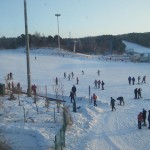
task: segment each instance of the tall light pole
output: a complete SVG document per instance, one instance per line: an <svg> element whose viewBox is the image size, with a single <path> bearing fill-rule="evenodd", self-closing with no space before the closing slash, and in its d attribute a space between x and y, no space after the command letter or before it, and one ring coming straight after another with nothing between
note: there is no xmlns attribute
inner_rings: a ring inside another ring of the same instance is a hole
<svg viewBox="0 0 150 150"><path fill-rule="evenodd" d="M62 15L58 14L55 14L56 18L57 16L57 20L58 32L58 47L60 51L60 44L59 31L59 22L58 17Z"/></svg>
<svg viewBox="0 0 150 150"><path fill-rule="evenodd" d="M30 65L29 50L29 40L28 31L27 16L27 15L26 0L24 0L24 12L25 26L26 41L26 53L27 67L27 76L28 86L27 93L28 97L31 97L31 79L30 75L31 77L30 70Z"/></svg>

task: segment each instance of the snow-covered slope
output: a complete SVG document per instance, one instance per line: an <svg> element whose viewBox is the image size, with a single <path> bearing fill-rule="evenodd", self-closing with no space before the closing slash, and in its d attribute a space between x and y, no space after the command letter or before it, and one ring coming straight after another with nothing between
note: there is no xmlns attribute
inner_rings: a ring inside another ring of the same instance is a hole
<svg viewBox="0 0 150 150"><path fill-rule="evenodd" d="M140 131L137 127L137 114L144 108L148 111L150 108L150 96L149 92L150 88L150 72L148 63L135 63L102 59L102 57L86 57L81 55L69 54L63 51L63 55L58 55L51 49L48 55L47 50L38 50L39 52L32 50L30 55L31 75L31 81L38 86L38 92L45 93L45 85L47 85L48 94L55 95L53 88L55 78L58 77L60 82L64 85L64 99L67 101L66 104L70 109L73 120L73 125L67 128L66 137L66 145L65 150L127 150L125 149L134 150L148 150L150 146L149 138L150 132L145 126ZM3 101L5 109L1 108L0 127L1 134L7 139L12 147L16 150L25 150L29 149L38 150L48 150L54 147L54 136L56 133L56 129L49 117L52 112L46 112L43 101L39 100L38 104L39 108L39 114L36 113L36 108L32 102L33 101L22 95L21 100L22 105L25 105L27 111L29 108L29 116L31 115L34 119L36 123L23 123L23 110L22 106L18 106L18 101L8 101L4 96ZM13 81L16 83L20 82L23 89L27 89L26 64L26 56L23 49L21 52L0 51L0 69L1 67L0 79L1 83L5 83L4 78L9 72L12 72L14 77ZM77 89L77 95L76 99L77 107L80 106L76 113L72 113L72 104L69 97L70 91L73 85L76 85ZM119 106L116 100L116 111L112 112L110 106L110 97L116 98L119 96L123 96L125 100L125 106ZM98 96L97 107L93 106L89 99L89 84L91 88L91 96L94 92ZM104 90L94 88L94 79L105 81ZM142 88L142 98L135 100L134 97L134 88ZM146 75L146 84L137 84L137 77L142 76ZM135 77L136 81L136 85L128 85L128 76ZM74 77L69 80L63 76L65 71L68 76L72 72L74 72ZM79 85L76 84L76 78L79 77ZM100 69L100 76L96 73ZM59 129L59 124L55 126ZM82 70L84 70L84 75L82 74ZM53 104L52 107L51 111L53 111Z"/></svg>

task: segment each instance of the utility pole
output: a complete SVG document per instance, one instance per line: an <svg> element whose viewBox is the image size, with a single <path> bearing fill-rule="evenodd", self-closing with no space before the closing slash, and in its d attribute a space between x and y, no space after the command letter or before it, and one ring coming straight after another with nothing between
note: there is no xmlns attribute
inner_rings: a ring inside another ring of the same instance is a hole
<svg viewBox="0 0 150 150"><path fill-rule="evenodd" d="M60 44L59 31L59 22L58 17L62 15L58 14L55 14L56 18L57 16L57 20L58 32L58 47L60 51Z"/></svg>
<svg viewBox="0 0 150 150"><path fill-rule="evenodd" d="M74 47L73 51L75 54L76 50L76 42L78 41L74 41Z"/></svg>
<svg viewBox="0 0 150 150"><path fill-rule="evenodd" d="M31 97L31 77L30 68L30 64L29 49L29 41L28 30L27 15L26 0L24 0L24 12L25 26L26 41L26 53L27 67L27 76L28 86L27 93L28 97Z"/></svg>

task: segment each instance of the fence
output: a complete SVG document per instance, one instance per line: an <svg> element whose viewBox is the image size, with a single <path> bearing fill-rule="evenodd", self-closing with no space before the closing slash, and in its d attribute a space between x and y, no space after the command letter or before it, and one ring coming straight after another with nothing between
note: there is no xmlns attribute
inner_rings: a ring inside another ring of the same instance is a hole
<svg viewBox="0 0 150 150"><path fill-rule="evenodd" d="M67 126L67 125L71 125L73 122L70 114L68 110L68 108L64 107L63 110L63 125L62 126L58 132L55 136L55 150L63 150L63 147L65 147L65 134Z"/></svg>

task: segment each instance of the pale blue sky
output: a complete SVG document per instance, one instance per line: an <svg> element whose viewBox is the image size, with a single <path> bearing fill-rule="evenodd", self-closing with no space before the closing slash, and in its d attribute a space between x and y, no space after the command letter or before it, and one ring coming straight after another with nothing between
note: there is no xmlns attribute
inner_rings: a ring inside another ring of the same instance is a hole
<svg viewBox="0 0 150 150"><path fill-rule="evenodd" d="M46 36L51 34L52 36L57 35L57 19L55 16L56 12L61 14L60 18L59 16L60 36L63 38L68 38L70 32L72 38L78 37L93 36L110 34L114 35L135 32L150 32L150 0L27 0L28 20L28 30L30 34L34 34L36 32ZM0 0L0 37L2 36L11 37L15 37L25 33L24 22L24 0Z"/></svg>

